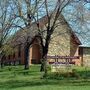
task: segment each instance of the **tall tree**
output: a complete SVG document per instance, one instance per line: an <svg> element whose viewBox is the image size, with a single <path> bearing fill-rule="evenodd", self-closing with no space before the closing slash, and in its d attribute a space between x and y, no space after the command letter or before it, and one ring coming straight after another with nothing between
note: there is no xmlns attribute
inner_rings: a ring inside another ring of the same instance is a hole
<svg viewBox="0 0 90 90"><path fill-rule="evenodd" d="M58 18L64 7L65 7L73 0L58 0L54 1L50 0L14 0L14 4L16 5L17 13L14 15L20 19L17 20L21 20L23 21L23 25L26 27L25 30L27 29L28 30L32 26L32 22L36 22L37 26L36 26L38 29L37 28L38 32L38 36L39 34L41 38L42 52L42 59L43 61L42 60L43 65L42 63L41 68L42 66L41 71L44 70L45 70L45 73L47 73L46 66L47 61L46 58L48 51L49 44L51 39L51 35L52 35L54 31L56 26L56 22ZM27 58L26 56L25 63L25 69L28 69L29 68L28 55L29 57L28 53L29 47L31 44L31 42L29 42L30 34L29 36L27 31L26 34L27 37L25 39L27 40L25 40L26 42L24 43L25 47L25 51ZM39 18L43 16L44 15L46 15L47 19L47 25L44 26L46 26L44 30L44 27L42 30L40 27ZM33 30L29 31L32 32L33 32ZM52 3L53 2L55 3Z"/></svg>
<svg viewBox="0 0 90 90"><path fill-rule="evenodd" d="M44 11L46 15L47 19L47 25L46 23L45 27L46 25L44 33L45 34L41 33L40 34L42 38L41 42L42 40L42 58L41 71L42 71L46 72L44 74L45 77L47 74L47 57L49 46L51 39L51 37L56 27L58 26L57 23L56 23L63 9L69 4L70 4L71 0L59 0L55 1L54 5L53 6L53 10L51 10L50 6L50 2L47 1L49 0L45 0L44 4L44 8L46 10ZM40 30L41 32L43 31L41 30Z"/></svg>
<svg viewBox="0 0 90 90"><path fill-rule="evenodd" d="M23 38L25 42L21 41L20 40L20 44L23 44L24 45L25 53L25 69L29 69L29 59L28 61L29 53L29 48L32 43L30 41L30 37L31 39L30 33L34 34L35 36L35 32L32 32L35 30L31 30L32 24L33 22L37 22L37 18L38 14L37 16L38 10L38 8L42 5L40 4L44 1L40 0L13 0L13 4L16 8L14 9L16 10L15 14L14 14L17 19L16 22L16 26L22 29L24 33L20 36L18 37L23 37Z"/></svg>
<svg viewBox="0 0 90 90"><path fill-rule="evenodd" d="M55 29L56 26L57 28L57 23L56 23L63 9L72 2L75 3L75 2L79 2L81 0L76 1L78 0L54 0L56 1L48 0L13 0L13 4L16 6L16 10L15 17L17 17L17 18L16 22L22 21L19 24L21 24L16 26L20 27L26 31L26 35L27 37L25 39L26 42L24 43L25 47L26 57L27 55L25 62L25 69L28 69L29 68L28 57L29 56L28 53L29 47L31 44L31 42L29 42L30 34L29 36L27 30L31 30L29 31L32 32L34 31L29 29L31 28L29 27L32 27L32 23L34 22L37 24L38 32L38 36L39 34L41 38L42 52L42 60L41 71L45 70L43 71L45 71L45 76L47 73L47 59L46 59L48 51L49 43L50 45L51 36L53 33ZM47 25L45 22L45 28L41 29L40 27L39 18L43 16L44 15L46 15ZM53 1L54 3L54 4L52 3ZM22 28L25 27L27 28ZM17 24L19 23L15 23Z"/></svg>
<svg viewBox="0 0 90 90"><path fill-rule="evenodd" d="M49 44L51 39L51 35L52 35L54 31L56 26L57 26L56 23L61 13L64 8L65 7L72 1L74 0L58 0L54 1L50 0L22 0L18 1L20 0L15 0L14 3L15 6L16 4L16 11L17 11L15 15L18 19L17 21L19 20L23 21L23 25L26 27L24 31L27 29L27 30L31 30L28 28L32 27L32 22L35 22L37 24L38 36L39 34L41 38L42 52L42 60L41 71L43 71L44 69L45 73L46 76L47 72L47 59L46 59L48 51ZM28 69L29 68L28 55L29 57L28 53L29 47L31 44L31 42L29 42L30 34L29 36L27 31L26 34L27 37L25 39L27 40L25 40L26 42L24 43L25 47L25 51L27 58L26 56L25 63L25 69ZM46 15L47 23L47 25L45 22L45 28L41 29L40 26L39 18L43 16L44 15ZM32 32L33 32L33 30L29 31ZM23 26L22 28L24 29ZM53 2L55 3L52 3ZM20 26L21 28L21 25Z"/></svg>

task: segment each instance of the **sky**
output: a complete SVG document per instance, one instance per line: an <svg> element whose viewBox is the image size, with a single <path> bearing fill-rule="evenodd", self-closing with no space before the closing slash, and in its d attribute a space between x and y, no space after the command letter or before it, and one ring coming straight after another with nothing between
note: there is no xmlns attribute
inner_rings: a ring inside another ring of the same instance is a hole
<svg viewBox="0 0 90 90"><path fill-rule="evenodd" d="M62 13L67 21L71 27L73 31L75 31L77 36L78 36L83 45L89 45L90 47L90 0L76 0L81 2L75 4L74 2L75 5L71 5L73 4L66 6L66 7L63 11ZM52 7L52 5L55 6L57 0L47 0L51 3L48 4L51 5L50 9L49 7L50 10L54 8L55 7ZM84 20L82 18L81 20L82 14L83 12ZM78 5L81 3L83 6ZM79 6L79 9L76 7ZM81 11L82 9L83 11L84 12Z"/></svg>
<svg viewBox="0 0 90 90"><path fill-rule="evenodd" d="M75 5L69 5L63 10L62 14L63 14L65 18L68 22L70 25L73 31L74 30L76 32L78 31L78 33L76 33L80 40L81 40L82 43L86 45L90 45L90 31L89 33L90 29L90 0L84 0L85 1L83 4L83 0L79 0L81 1L80 2L75 4L74 2ZM81 2L84 6L83 8L81 5L80 9L84 9L83 12L83 14L85 18L85 20L84 18L85 22L84 24L83 21L79 21L79 18L81 18L82 13L81 15L82 11L78 9L77 10L77 6L78 4L78 7ZM49 7L49 10L53 9L52 10L55 8L51 6L53 5L54 7L55 5L57 0L48 0L49 4L48 3ZM43 13L44 9L41 8L40 13L41 14L43 15L40 15L40 17L43 16L44 11ZM76 16L78 16L78 19L76 19ZM81 32L82 30L82 34L78 34ZM20 22L17 23L20 24ZM42 14L41 12L42 10ZM77 14L74 14L75 13Z"/></svg>
<svg viewBox="0 0 90 90"><path fill-rule="evenodd" d="M90 29L90 0L84 0L85 2L84 5L84 10L83 14L85 18L84 20L86 20L84 21L88 23L86 24L85 22L83 25L83 21L79 22L79 19L76 19L75 15L76 16L80 16L77 18L80 18L81 16L81 14L83 12L80 11L81 13L75 13L77 14L74 13L78 11L79 12L79 9L77 11L77 7L70 5L69 5L64 9L62 13L63 13L64 16L74 31L78 31L79 32L83 31L84 33L81 35L76 34L78 35L78 36L81 40L83 44L90 45L90 31L89 33ZM47 0L51 3L49 3L50 9L49 7L50 10L53 9L52 4L54 6L55 5L57 0ZM20 20L20 22L18 19L14 22L21 26L22 25L24 24L21 22L24 22ZM26 7L25 9L26 6L23 6L24 9L22 10L26 11ZM79 0L82 2L83 0ZM76 5L80 5L78 4L80 3L76 4ZM86 33L87 30L88 33ZM43 16L43 11L42 14Z"/></svg>
<svg viewBox="0 0 90 90"><path fill-rule="evenodd" d="M85 4L87 3L83 3L84 7L80 6L82 7L78 7L80 8L80 11L77 7L77 5L81 4L79 3L76 5L76 7L71 5L68 6L64 9L63 14L66 19L70 25L72 29L73 30L77 33L76 34L79 38L83 45L89 45L90 47L90 1L89 3ZM80 18L83 16L84 18L85 19ZM77 12L79 13L76 13ZM83 15L82 14L83 12Z"/></svg>

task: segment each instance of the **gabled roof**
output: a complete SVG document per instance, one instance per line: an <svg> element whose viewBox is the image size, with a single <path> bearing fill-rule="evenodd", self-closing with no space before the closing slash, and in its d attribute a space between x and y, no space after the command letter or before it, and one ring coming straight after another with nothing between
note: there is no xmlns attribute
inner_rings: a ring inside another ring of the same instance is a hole
<svg viewBox="0 0 90 90"><path fill-rule="evenodd" d="M29 26L25 27L22 29L16 32L16 33L13 40L13 44L16 45L22 43L23 45L26 41L33 42L31 41L35 38L34 37L38 35L38 33L37 22L33 22L31 25L31 27ZM80 45L82 43L80 41L74 32L71 28L62 14L60 14L60 17L63 18L63 19L65 23L66 24L67 24L71 31L70 31L73 36L73 37L78 44ZM38 20L39 24L39 26L42 30L44 28L44 24L45 26L48 22L48 20L47 16L45 16L43 17Z"/></svg>

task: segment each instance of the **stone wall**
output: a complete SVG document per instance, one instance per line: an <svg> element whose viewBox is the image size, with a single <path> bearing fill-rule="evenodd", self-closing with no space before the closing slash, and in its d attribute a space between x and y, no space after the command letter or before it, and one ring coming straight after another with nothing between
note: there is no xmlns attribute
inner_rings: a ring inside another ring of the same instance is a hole
<svg viewBox="0 0 90 90"><path fill-rule="evenodd" d="M57 21L58 25L58 27L56 27L54 32L53 33L51 37L51 39L49 47L48 55L62 55L60 56L70 55L70 35L71 37L70 32L70 28L63 18L58 18L60 19L62 19Z"/></svg>

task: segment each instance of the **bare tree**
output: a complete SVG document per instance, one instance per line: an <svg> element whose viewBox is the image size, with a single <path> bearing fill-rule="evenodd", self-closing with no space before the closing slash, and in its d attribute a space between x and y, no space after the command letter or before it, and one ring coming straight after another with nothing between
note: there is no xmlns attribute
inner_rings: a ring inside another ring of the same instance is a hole
<svg viewBox="0 0 90 90"><path fill-rule="evenodd" d="M24 37L25 41L26 42L22 42L24 43L25 51L26 56L27 56L25 60L25 69L28 69L29 67L28 57L29 47L32 43L29 41L30 37L29 33L28 32L29 29L31 33L32 32L35 33L32 29L30 30L30 27L32 27L32 23L35 22L36 22L36 25L38 33L37 34L41 37L42 53L42 60L41 71L45 70L45 76L47 73L47 59L46 59L48 51L49 44L51 39L51 35L52 35L55 29L56 26L57 28L57 23L56 23L63 9L74 0L58 0L54 1L53 0L54 4L51 4L52 0L33 0L35 1L31 0L10 0L9 3L9 8L5 8L5 13L6 11L6 10L10 12L12 11L13 12L9 14L10 16L10 18L6 12L6 16L7 16L9 17L5 19L8 20L9 20L9 24L7 25L8 27L8 33L7 32L5 36L7 36L10 30L11 30L10 28L12 25L12 21L13 23L14 21L13 26L20 28L24 30L26 35L25 36L27 37ZM39 18L43 16L41 13L42 11L45 16L46 14L47 24L45 22L45 28L41 29L40 27ZM5 25L0 24L5 27L6 23L4 19ZM5 29L1 29L1 31L3 30ZM5 5L7 5L6 2ZM11 8L10 10L8 9ZM2 36L4 36L3 34ZM23 37L22 35L21 37ZM3 40L2 38L1 40Z"/></svg>
<svg viewBox="0 0 90 90"><path fill-rule="evenodd" d="M36 24L37 29L38 33L37 34L41 37L42 53L42 58L41 71L45 70L43 71L45 71L45 76L47 73L47 59L46 59L48 51L49 44L51 39L51 35L52 35L55 29L55 27L57 27L56 23L61 13L64 8L65 7L73 0L59 0L53 1L55 3L51 5L49 4L51 4L52 0L34 0L36 1L28 0L22 0L20 1L16 0L18 1L15 0L14 3L15 6L16 4L16 11L17 11L15 15L15 17L20 18L18 19L23 21L23 25L26 27L24 28L20 26L23 30L24 29L25 32L26 30L26 36L28 37L25 37L25 44L24 42L25 48L25 53L27 57L26 56L25 63L25 69L28 69L29 68L28 57L29 47L31 44L31 42L29 42L30 34L29 36L27 30L31 30L29 31L32 32L34 31L29 29L31 26L32 28L32 23L35 22ZM48 24L44 23L45 28L41 29L43 28L40 28L39 16L40 17L44 16L42 15L46 15L46 19L47 23ZM40 13L43 12L43 14Z"/></svg>
<svg viewBox="0 0 90 90"><path fill-rule="evenodd" d="M41 45L42 43L42 58L41 71L45 71L44 75L46 76L47 74L47 58L48 50L51 38L51 36L53 33L56 27L58 26L57 23L56 23L61 13L65 6L66 7L69 3L70 5L71 0L58 0L54 3L57 3L53 5L53 9L54 10L50 11L51 8L49 8L50 6L48 0L45 0L44 3L45 8L44 6L46 16L47 18L47 24L45 26L45 30L43 35L42 30L39 31L41 31L40 34L42 38L41 42L42 41Z"/></svg>
<svg viewBox="0 0 90 90"><path fill-rule="evenodd" d="M64 11L65 17L67 13L67 17L66 18L69 23L74 30L74 31L79 37L83 44L90 44L88 42L90 34L90 26L89 28L90 21L90 17L89 13L90 13L89 7L87 7L89 2L88 2L85 0L80 0L77 2L72 3L69 5L69 9L68 6Z"/></svg>
<svg viewBox="0 0 90 90"><path fill-rule="evenodd" d="M3 63L2 59L5 53L5 49L4 49L8 41L8 39L10 37L10 34L12 32L12 29L13 29L12 27L14 22L14 23L15 17L13 17L13 10L11 9L11 6L12 6L9 0L3 0L3 1L2 0L0 1L0 60L1 60L1 68ZM11 28L12 28L12 29ZM14 30L13 30L14 31Z"/></svg>
<svg viewBox="0 0 90 90"><path fill-rule="evenodd" d="M58 18L64 7L65 7L72 1L70 0L57 0L52 2L56 2L54 4L50 5L50 4L52 0L34 0L36 1L28 0L23 0L19 1L17 0L17 1L15 0L14 3L16 5L17 11L16 9L17 13L15 15L16 17L20 17L18 18L23 21L24 26L26 27L25 30L27 29L28 31L28 29L31 30L28 28L32 27L32 22L36 22L36 26L38 31L38 35L41 37L42 53L42 59L43 61L41 62L45 63L41 65L42 69L41 67L41 71L45 70L45 73L47 73L46 66L46 62L47 62L46 58L48 51L48 47L51 39L51 35L52 35L56 26L56 22ZM29 36L27 31L26 30L27 37L25 38L26 40L24 41L26 41L24 45L25 45L25 49L26 55L27 56L25 60L25 69L28 69L29 67L28 58L28 54L29 50L28 52L29 49L28 49L31 44L31 42L29 42L30 34ZM44 25L47 27L43 28L43 30L40 28L39 17L42 17L41 12L43 12L43 15L46 15L47 21L47 25ZM53 8L53 9L50 8L54 7ZM30 31L33 32L33 30Z"/></svg>
<svg viewBox="0 0 90 90"><path fill-rule="evenodd" d="M16 10L14 14L17 19L15 25L17 27L22 30L21 32L23 33L20 35L15 36L18 38L18 36L24 39L22 41L21 38L18 42L21 44L23 44L25 51L25 57L26 55L25 60L25 69L29 69L29 59L28 61L29 53L29 48L32 43L30 40L31 40L32 36L33 33L33 38L35 36L37 31L33 30L32 25L33 22L36 22L35 28L38 29L36 28L37 26L38 16L37 12L38 14L38 9L40 8L43 3L43 1L41 0L13 0L13 5L15 6L15 10Z"/></svg>

